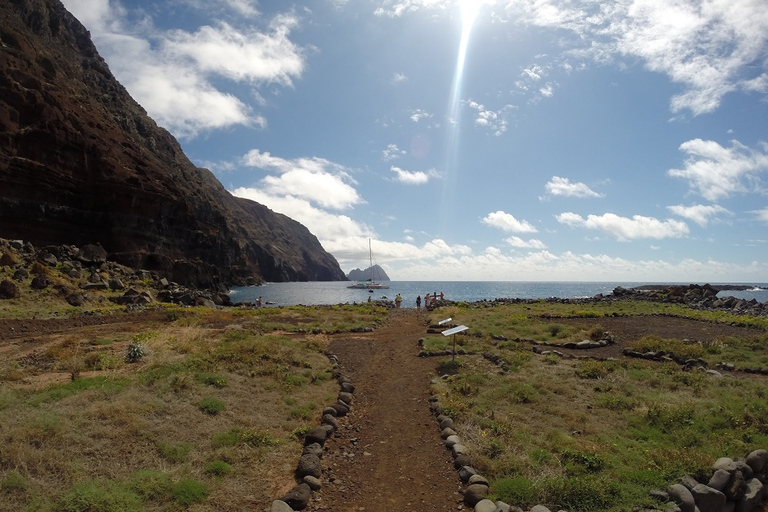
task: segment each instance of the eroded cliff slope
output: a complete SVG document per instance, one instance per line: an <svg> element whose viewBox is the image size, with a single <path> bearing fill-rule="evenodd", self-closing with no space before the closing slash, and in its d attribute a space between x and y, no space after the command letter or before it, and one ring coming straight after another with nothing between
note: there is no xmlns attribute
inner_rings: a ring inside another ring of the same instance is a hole
<svg viewBox="0 0 768 512"><path fill-rule="evenodd" d="M261 279L269 281L346 280L337 262L304 226L255 202L233 197L208 170L193 166L174 137L155 123L115 78L97 52L86 29L56 0L5 0L0 3L0 238L28 240L36 245L100 243L107 251L110 259L132 267L154 270L180 283L202 286L238 284Z"/></svg>

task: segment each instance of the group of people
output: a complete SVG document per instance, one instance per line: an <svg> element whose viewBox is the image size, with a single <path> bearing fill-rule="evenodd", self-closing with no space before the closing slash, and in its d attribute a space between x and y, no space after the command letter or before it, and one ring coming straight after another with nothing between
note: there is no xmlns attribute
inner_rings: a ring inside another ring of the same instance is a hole
<svg viewBox="0 0 768 512"><path fill-rule="evenodd" d="M437 291L432 294L427 293L424 297L424 307L427 308L434 304L437 304L437 301L443 301L445 297L442 291L438 295ZM398 293L394 300L396 308L401 308L402 303L403 299L402 295ZM422 304L422 297L418 295L415 301L417 309L420 309ZM368 297L368 302L372 302L371 296Z"/></svg>
<svg viewBox="0 0 768 512"><path fill-rule="evenodd" d="M436 291L431 294L427 293L424 298L424 307L427 308L434 303L436 303L438 300L443 301L444 299L444 293L441 291L439 294L439 299ZM417 296L416 301L416 306L420 310L422 301L421 296Z"/></svg>

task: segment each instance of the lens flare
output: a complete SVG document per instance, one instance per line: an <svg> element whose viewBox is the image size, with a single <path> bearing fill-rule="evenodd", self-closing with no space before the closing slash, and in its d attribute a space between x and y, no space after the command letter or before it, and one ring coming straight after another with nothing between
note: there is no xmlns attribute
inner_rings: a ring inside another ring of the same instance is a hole
<svg viewBox="0 0 768 512"><path fill-rule="evenodd" d="M443 222L440 230L444 232L448 217L447 212L451 205L457 178L458 168L457 162L460 122L460 107L465 63L471 34L481 6L484 2L480 0L459 0L458 5L461 12L462 29L455 70L448 107L448 120L446 148L445 175L440 217Z"/></svg>

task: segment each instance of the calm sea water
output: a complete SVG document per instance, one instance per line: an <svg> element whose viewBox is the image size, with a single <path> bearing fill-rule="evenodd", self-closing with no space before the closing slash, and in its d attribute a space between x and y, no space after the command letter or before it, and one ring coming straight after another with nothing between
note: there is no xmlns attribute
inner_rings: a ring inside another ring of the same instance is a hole
<svg viewBox="0 0 768 512"><path fill-rule="evenodd" d="M598 294L610 294L618 285L627 288L656 283L632 282L503 282L435 281L390 281L388 289L375 290L371 293L367 290L347 289L351 282L312 282L290 283L268 283L258 286L236 287L231 290L230 298L234 302L256 302L260 296L263 304L275 306L300 305L320 305L367 302L369 296L374 300L385 298L391 300L399 293L403 298L403 307L415 307L415 300L418 295L424 299L424 295L443 292L447 300L472 302L502 298L515 298L532 299L556 297L561 298L581 298L592 297ZM755 284L752 290L720 292L719 296L727 295L748 299L754 298L760 302L768 302L768 283Z"/></svg>

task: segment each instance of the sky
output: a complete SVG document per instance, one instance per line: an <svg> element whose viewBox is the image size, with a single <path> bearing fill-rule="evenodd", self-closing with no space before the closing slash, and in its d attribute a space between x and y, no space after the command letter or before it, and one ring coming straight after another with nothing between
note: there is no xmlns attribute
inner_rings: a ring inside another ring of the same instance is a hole
<svg viewBox="0 0 768 512"><path fill-rule="evenodd" d="M370 239L374 260L395 280L682 282L687 283L768 283L768 11L764 0L63 0L64 5L84 24L114 75L158 123L176 136L195 165L210 169L232 194L254 200L305 225L346 271L368 267Z"/></svg>

